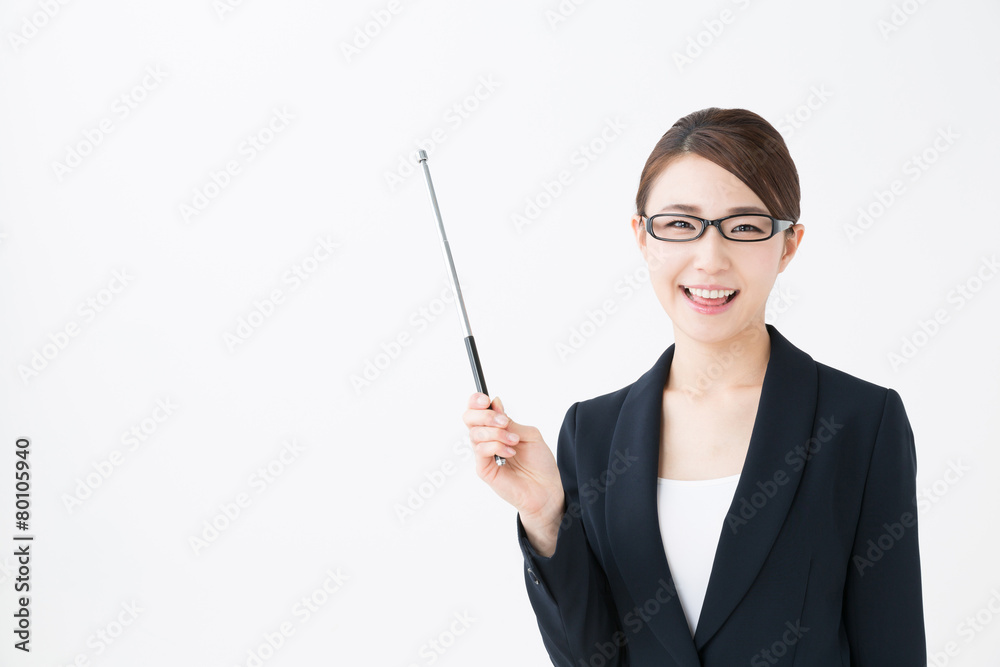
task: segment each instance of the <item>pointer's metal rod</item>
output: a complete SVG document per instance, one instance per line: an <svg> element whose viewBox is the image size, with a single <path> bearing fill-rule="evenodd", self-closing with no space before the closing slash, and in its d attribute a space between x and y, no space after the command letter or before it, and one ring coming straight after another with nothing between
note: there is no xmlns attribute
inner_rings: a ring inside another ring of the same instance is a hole
<svg viewBox="0 0 1000 667"><path fill-rule="evenodd" d="M459 312L463 329L467 351L478 391L489 396L485 381L474 338L472 334L455 267L446 235L443 222L429 170L426 151L419 150L418 155L425 177L433 210L436 217L444 256L450 272L449 277L452 288L456 295L459 307ZM495 454L495 462L499 467L507 463L505 458Z"/></svg>

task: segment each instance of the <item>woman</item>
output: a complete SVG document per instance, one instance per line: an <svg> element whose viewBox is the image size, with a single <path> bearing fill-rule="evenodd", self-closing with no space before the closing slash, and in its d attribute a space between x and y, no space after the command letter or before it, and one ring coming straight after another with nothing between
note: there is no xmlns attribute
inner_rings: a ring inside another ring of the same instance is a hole
<svg viewBox="0 0 1000 667"><path fill-rule="evenodd" d="M570 405L561 427L555 459L536 428L510 420L500 400L474 393L463 416L477 457L477 474L516 509L527 591L552 664L567 667L618 665L696 667L759 665L914 667L926 665L915 491L916 459L913 435L899 394L815 361L764 321L765 305L777 275L789 264L802 240L797 172L779 133L761 117L747 110L709 108L681 118L658 142L643 168L631 224L658 299L673 324L674 342L639 380L616 391ZM494 453L507 458L506 465L495 465Z"/></svg>

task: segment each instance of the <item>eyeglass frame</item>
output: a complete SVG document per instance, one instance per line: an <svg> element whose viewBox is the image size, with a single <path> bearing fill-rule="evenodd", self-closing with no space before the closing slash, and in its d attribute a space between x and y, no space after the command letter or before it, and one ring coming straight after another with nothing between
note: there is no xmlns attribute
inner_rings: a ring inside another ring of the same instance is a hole
<svg viewBox="0 0 1000 667"><path fill-rule="evenodd" d="M669 212L656 214L650 217L640 214L646 221L645 227L650 236L658 240L668 242L688 242L696 240L702 236L710 226L715 226L724 239L740 243L759 242L768 240L779 233L792 227L798 223L788 220L782 220L763 213L738 213L714 220L707 219L687 214ZM768 217L772 222L772 232L768 237L757 239L736 239L728 236L723 232L720 223L725 220L736 217L750 216ZM652 231L652 219L665 216L676 216L695 219L702 223L701 229L695 236L688 239L666 239L655 235Z"/></svg>

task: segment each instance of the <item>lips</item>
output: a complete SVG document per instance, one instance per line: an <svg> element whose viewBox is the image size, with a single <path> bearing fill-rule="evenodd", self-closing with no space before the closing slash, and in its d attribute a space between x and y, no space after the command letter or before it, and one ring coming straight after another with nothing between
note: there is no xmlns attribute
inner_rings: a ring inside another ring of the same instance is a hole
<svg viewBox="0 0 1000 667"><path fill-rule="evenodd" d="M740 291L733 288L722 288L713 286L713 289L694 287L681 286L687 299L696 304L708 307L716 307L728 304L737 297Z"/></svg>

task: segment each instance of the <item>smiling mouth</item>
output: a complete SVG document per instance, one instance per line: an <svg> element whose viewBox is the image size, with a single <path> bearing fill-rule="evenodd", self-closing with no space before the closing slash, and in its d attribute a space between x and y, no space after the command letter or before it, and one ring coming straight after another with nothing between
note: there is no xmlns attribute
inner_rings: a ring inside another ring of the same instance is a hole
<svg viewBox="0 0 1000 667"><path fill-rule="evenodd" d="M697 290L699 294L693 293L689 287L681 286L686 298L695 303L700 305L711 306L720 306L730 303L740 292L740 290L733 290L727 295L723 294L728 290L713 290L718 294L714 299L710 295L712 291L706 290Z"/></svg>

